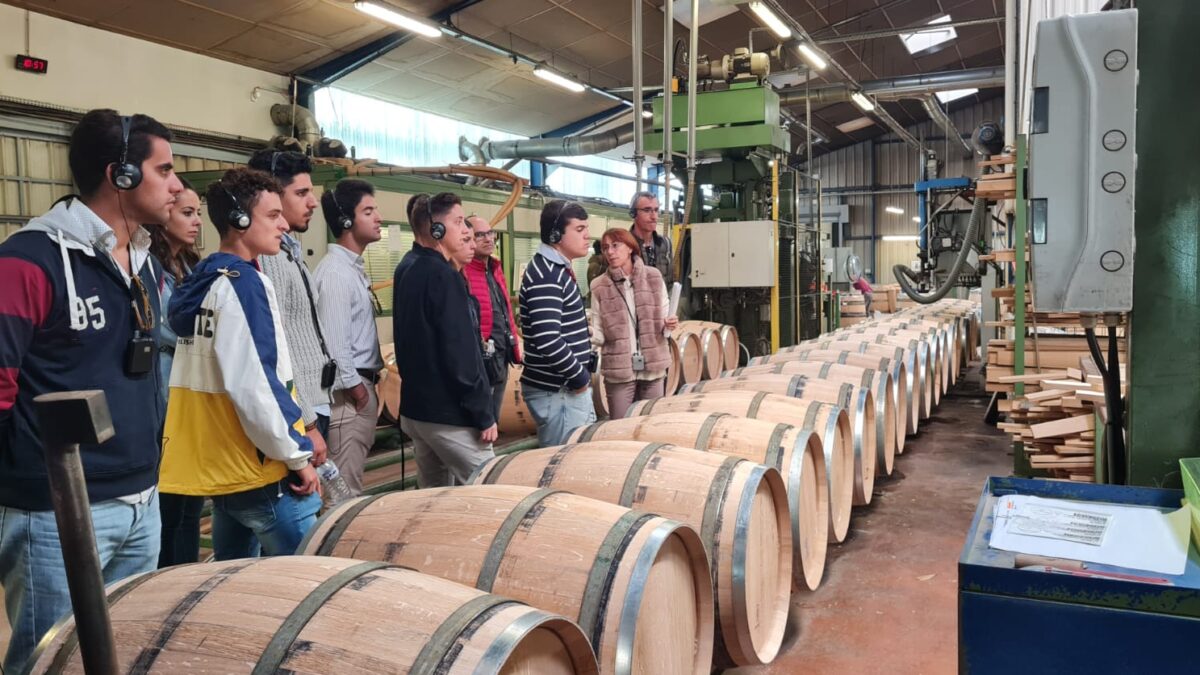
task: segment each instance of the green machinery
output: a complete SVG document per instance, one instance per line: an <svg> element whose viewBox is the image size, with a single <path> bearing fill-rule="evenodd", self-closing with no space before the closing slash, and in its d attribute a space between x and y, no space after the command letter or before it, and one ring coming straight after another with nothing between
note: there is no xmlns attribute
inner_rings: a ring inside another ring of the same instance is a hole
<svg viewBox="0 0 1200 675"><path fill-rule="evenodd" d="M819 236L816 224L800 224L798 216L803 183L799 172L787 166L791 135L780 123L780 98L770 87L754 81L732 83L726 89L696 93L695 185L687 186L688 172L677 156L671 164L672 174L684 182L685 199L683 225L674 233L678 251L676 277L684 283L685 311L693 317L736 325L742 341L754 356L819 335ZM687 95L675 95L672 104L672 148L687 148ZM654 131L645 135L645 151L662 153L664 136L663 98L653 100Z"/></svg>

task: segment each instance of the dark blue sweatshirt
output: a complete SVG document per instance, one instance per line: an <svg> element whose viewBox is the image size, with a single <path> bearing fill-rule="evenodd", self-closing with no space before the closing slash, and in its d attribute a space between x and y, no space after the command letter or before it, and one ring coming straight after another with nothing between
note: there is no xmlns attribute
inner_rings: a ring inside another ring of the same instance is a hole
<svg viewBox="0 0 1200 675"><path fill-rule="evenodd" d="M125 353L136 328L131 301L131 287L106 253L111 230L77 198L61 202L0 245L0 505L36 512L52 508L34 397L45 393L97 389L105 392L116 435L103 444L80 447L90 501L96 502L141 492L156 484L160 452L158 430L163 415L157 358L150 373L135 378L125 373ZM139 274L147 290L156 322L161 314L157 292L160 270L149 255L138 254Z"/></svg>

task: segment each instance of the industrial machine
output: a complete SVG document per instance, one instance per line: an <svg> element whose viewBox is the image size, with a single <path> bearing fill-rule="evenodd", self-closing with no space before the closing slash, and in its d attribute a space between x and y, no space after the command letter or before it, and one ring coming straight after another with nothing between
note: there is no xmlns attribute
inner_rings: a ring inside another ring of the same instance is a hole
<svg viewBox="0 0 1200 675"><path fill-rule="evenodd" d="M701 73L727 81L724 89L698 92L696 97L695 152L699 160L690 186L684 167L672 161L670 170L683 181L689 198L684 199L676 277L685 284L686 311L694 317L735 325L743 342L754 356L818 335L820 246L818 223L799 223L799 197L806 188L798 172L786 166L791 136L781 124L779 95L762 79L770 72L767 55L742 50L721 60L722 65L701 58ZM662 97L653 102L653 131L645 135L647 152L662 152L665 128L671 129L673 147L686 146L686 96L675 95L670 123L665 120Z"/></svg>
<svg viewBox="0 0 1200 675"><path fill-rule="evenodd" d="M1120 312L1132 309L1134 249L1134 191L1137 61L1137 10L1124 10L1060 17L1038 23L1032 112L1030 128L1029 223L1036 310L1055 312Z"/></svg>

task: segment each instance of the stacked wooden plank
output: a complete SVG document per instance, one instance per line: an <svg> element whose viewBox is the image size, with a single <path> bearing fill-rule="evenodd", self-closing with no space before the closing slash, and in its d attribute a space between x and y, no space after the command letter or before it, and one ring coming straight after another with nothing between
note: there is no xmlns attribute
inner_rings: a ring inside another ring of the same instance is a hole
<svg viewBox="0 0 1200 675"><path fill-rule="evenodd" d="M1061 370L1068 368L1079 368L1080 358L1091 356L1079 313L1058 313L1034 312L1027 298L1026 303L1026 329L1028 334L1024 338L1024 359L1026 374L1037 375L1037 369ZM986 357L987 369L986 391L1010 393L1014 391L1014 383L1005 380L1014 373L1016 338L989 340ZM999 299L1001 320L987 323L986 328L1014 329L1013 312L1013 288L993 289L993 297ZM1119 349L1121 361L1125 359L1125 344L1124 335L1125 317L1121 317L1121 323L1115 329L1119 338ZM1099 324L1095 329L1105 351L1109 328Z"/></svg>
<svg viewBox="0 0 1200 675"><path fill-rule="evenodd" d="M1015 157L1008 155L1000 155L978 163L983 169L991 169L991 173L985 173L977 180L974 190L976 197L997 200L1015 199L1016 193L1016 181L1013 169L1015 162Z"/></svg>
<svg viewBox="0 0 1200 675"><path fill-rule="evenodd" d="M1047 471L1054 477L1081 482L1094 482L1095 469L1097 425L1097 412L1102 424L1105 417L1105 385L1089 355L1079 358L1079 367L1021 375L1010 375L999 378L1001 383L1011 386L1021 383L1025 389L1025 395L1004 402L1008 413L1008 421L999 423L998 427L1013 436L1014 443L1021 443L1033 468Z"/></svg>
<svg viewBox="0 0 1200 675"><path fill-rule="evenodd" d="M867 312L865 302L865 298L861 293L855 292L840 294L840 326L845 327L857 324L866 320L867 316Z"/></svg>

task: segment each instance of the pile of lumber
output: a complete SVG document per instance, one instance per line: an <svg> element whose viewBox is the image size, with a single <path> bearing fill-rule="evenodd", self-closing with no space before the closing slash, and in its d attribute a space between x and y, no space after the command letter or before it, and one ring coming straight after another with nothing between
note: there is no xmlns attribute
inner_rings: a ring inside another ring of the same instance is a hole
<svg viewBox="0 0 1200 675"><path fill-rule="evenodd" d="M989 169L993 172L982 174L975 184L974 192L977 197L990 199L998 201L1016 198L1016 183L1014 171L1015 157L1011 155L999 155L978 163L981 168Z"/></svg>
<svg viewBox="0 0 1200 675"><path fill-rule="evenodd" d="M895 313L898 309L898 303L902 292L898 284L875 285L872 304L872 311L878 311L884 313Z"/></svg>
<svg viewBox="0 0 1200 675"><path fill-rule="evenodd" d="M1079 366L1022 375L1009 375L998 378L1001 384L1012 387L1019 383L1024 385L1024 395L1001 402L1001 410L1007 412L1009 420L996 426L1012 435L1014 443L1021 443L1032 468L1047 471L1054 477L1080 482L1094 482L1097 451L1097 436L1106 420L1105 393L1104 381L1089 355L1079 358ZM1124 364L1122 364L1122 395L1124 391Z"/></svg>
<svg viewBox="0 0 1200 675"><path fill-rule="evenodd" d="M1027 374L1035 374L1039 368L1044 371L1051 370L1078 369L1082 357L1091 357L1079 313L1034 313L1027 299L1026 304L1026 329L1028 333L1024 338L1024 361ZM987 369L986 391L1013 393L1014 385L1006 379L1014 374L1016 339L994 339L989 341L986 357ZM986 323L986 328L1013 328L1013 288L993 289L993 297L1000 299L1000 315L1002 320ZM1125 347L1124 330L1126 318L1122 315L1120 324L1115 329L1119 338L1119 350L1121 361L1125 360ZM1094 328L1103 349L1107 354L1107 336L1110 329L1102 324Z"/></svg>

